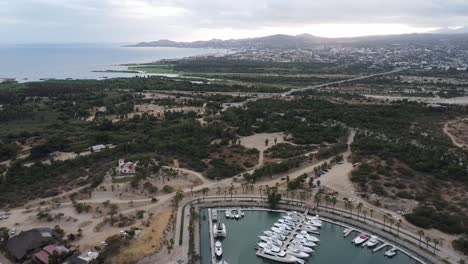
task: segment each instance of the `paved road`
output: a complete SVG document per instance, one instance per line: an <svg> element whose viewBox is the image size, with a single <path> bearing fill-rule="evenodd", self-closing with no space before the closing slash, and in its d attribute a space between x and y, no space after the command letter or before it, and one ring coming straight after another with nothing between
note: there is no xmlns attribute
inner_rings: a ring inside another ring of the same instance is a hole
<svg viewBox="0 0 468 264"><path fill-rule="evenodd" d="M303 88L293 89L287 92L280 94L283 96L287 96L292 94L293 93L303 91L320 88L328 86L333 85L341 84L354 81L366 79L381 76L392 74L408 69L409 68L401 68L390 71L382 73L374 74L366 76L362 76L350 79L337 81L318 85L308 86Z"/></svg>
<svg viewBox="0 0 468 264"><path fill-rule="evenodd" d="M386 72L380 73L364 76L357 77L350 79L343 80L326 83L322 84L309 86L302 88L293 89L284 93L280 94L283 97L290 95L296 92L304 91L314 89L326 87L332 85L342 84L344 83L367 79L375 77L387 75L397 73L408 69L410 68L399 68L394 70ZM241 107L250 102L256 101L262 98L250 98L242 102L237 103L223 104L223 108L222 112L232 107ZM279 96L275 94L274 96Z"/></svg>

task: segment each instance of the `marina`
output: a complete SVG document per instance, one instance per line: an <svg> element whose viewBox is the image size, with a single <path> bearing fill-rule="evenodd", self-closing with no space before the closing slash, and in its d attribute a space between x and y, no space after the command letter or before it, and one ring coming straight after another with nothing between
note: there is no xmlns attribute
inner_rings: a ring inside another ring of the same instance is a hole
<svg viewBox="0 0 468 264"><path fill-rule="evenodd" d="M201 226L201 264L216 263L247 263L258 264L263 263L372 263L385 264L396 263L400 264L423 263L419 260L409 257L408 252L393 246L389 243L384 243L378 238L378 244L369 245L373 238L370 233L367 240L359 245L353 243L354 238L364 232L340 223L321 218L322 226L317 232L321 235L314 234L320 241L314 246L296 245L296 249L287 247L291 240L291 236L284 241L277 243L270 243L269 247L275 250L276 254L267 254L259 247L268 243L259 237L265 238L274 234L272 228L287 215L284 211L273 211L241 208L245 215L244 219L226 218L224 208L216 213L224 220L227 230L227 237L221 240L223 253L222 259L212 258L210 247L210 226L208 222L209 217L207 208L202 210L200 216L203 220ZM344 237L345 229L351 229L348 236ZM278 254L282 256L284 250L284 256L281 262L277 259ZM340 249L340 254L336 254L336 249ZM293 236L299 235L303 235L300 231ZM294 258L286 257L288 253Z"/></svg>

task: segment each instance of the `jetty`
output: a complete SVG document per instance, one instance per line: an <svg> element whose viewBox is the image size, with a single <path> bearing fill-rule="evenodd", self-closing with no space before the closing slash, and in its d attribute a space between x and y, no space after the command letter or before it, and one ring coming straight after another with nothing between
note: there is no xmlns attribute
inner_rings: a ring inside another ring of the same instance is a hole
<svg viewBox="0 0 468 264"><path fill-rule="evenodd" d="M209 225L210 243L211 259L212 264L216 264L217 261L216 260L214 244L215 244L214 239L214 235L212 229L212 210L210 209L208 209L208 215Z"/></svg>

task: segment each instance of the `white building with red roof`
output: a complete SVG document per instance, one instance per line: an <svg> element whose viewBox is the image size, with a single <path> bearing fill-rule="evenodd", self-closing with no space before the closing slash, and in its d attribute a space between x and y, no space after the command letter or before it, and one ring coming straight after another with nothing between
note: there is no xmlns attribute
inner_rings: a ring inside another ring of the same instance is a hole
<svg viewBox="0 0 468 264"><path fill-rule="evenodd" d="M122 174L127 174L125 175L131 174L135 174L136 172L137 162L135 163L126 161L123 159L119 159L119 161L117 169L116 168L117 173Z"/></svg>

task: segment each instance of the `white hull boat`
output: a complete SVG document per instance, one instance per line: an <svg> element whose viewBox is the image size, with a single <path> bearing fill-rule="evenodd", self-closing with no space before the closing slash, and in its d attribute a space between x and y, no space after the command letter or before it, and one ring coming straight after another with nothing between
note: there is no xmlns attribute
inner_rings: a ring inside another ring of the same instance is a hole
<svg viewBox="0 0 468 264"><path fill-rule="evenodd" d="M221 258L223 253L222 249L222 245L220 241L216 241L215 244L215 253L216 257L220 258L220 256Z"/></svg>
<svg viewBox="0 0 468 264"><path fill-rule="evenodd" d="M360 235L353 240L353 241L355 245L359 245L363 243L369 239L369 237L367 235L363 234Z"/></svg>
<svg viewBox="0 0 468 264"><path fill-rule="evenodd" d="M379 242L378 237L376 236L371 236L371 238L367 241L366 246L370 248L373 247L375 247Z"/></svg>
<svg viewBox="0 0 468 264"><path fill-rule="evenodd" d="M306 258L310 257L310 255L304 252L298 250L292 247L291 249L291 247L286 250L286 254L287 254L300 258Z"/></svg>
<svg viewBox="0 0 468 264"><path fill-rule="evenodd" d="M215 223L213 227L213 233L215 238L222 237L220 238L225 238L227 235L226 227L224 223Z"/></svg>

